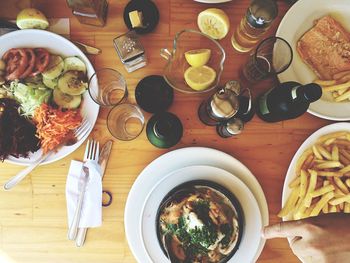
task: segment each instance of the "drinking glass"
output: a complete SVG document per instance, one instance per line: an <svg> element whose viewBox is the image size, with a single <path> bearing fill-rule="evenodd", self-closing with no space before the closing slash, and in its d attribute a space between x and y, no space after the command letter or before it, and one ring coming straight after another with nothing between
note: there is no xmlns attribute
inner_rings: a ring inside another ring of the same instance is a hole
<svg viewBox="0 0 350 263"><path fill-rule="evenodd" d="M89 81L88 89L91 97L95 102L101 106L105 106L105 107L117 105L121 103L126 99L128 94L126 82L124 78L118 71L108 68L102 68L104 69L97 70L92 76Z"/></svg>
<svg viewBox="0 0 350 263"><path fill-rule="evenodd" d="M145 121L144 115L139 108L135 105L127 103L119 104L112 108L107 117L107 126L111 134L116 138L120 140L127 141L135 139L139 135L140 135L144 127Z"/></svg>
<svg viewBox="0 0 350 263"><path fill-rule="evenodd" d="M275 76L283 72L289 67L292 62L293 56L293 52L291 47L288 42L283 39L279 37L269 37L261 42L250 56L247 63L243 66L242 71L243 77L250 82L255 82L271 77Z"/></svg>

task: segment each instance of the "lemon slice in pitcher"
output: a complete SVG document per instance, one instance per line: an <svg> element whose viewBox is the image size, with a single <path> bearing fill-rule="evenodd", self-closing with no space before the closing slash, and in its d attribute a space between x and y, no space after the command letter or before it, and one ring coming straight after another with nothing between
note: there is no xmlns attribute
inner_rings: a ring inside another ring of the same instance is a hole
<svg viewBox="0 0 350 263"><path fill-rule="evenodd" d="M199 28L201 32L208 35L214 39L221 39L225 37L229 31L230 25L229 19L227 15L223 10L216 8L210 8L203 11L198 15L197 22Z"/></svg>
<svg viewBox="0 0 350 263"><path fill-rule="evenodd" d="M192 66L195 67L204 66L209 61L211 53L211 50L209 49L199 49L195 50L192 50L185 52L185 58L188 63Z"/></svg>
<svg viewBox="0 0 350 263"><path fill-rule="evenodd" d="M204 90L210 87L214 82L216 78L216 74L215 70L210 67L206 66L201 66L199 67L189 67L185 72L184 77L187 84L193 89L199 91Z"/></svg>
<svg viewBox="0 0 350 263"><path fill-rule="evenodd" d="M20 12L17 16L16 22L17 26L21 29L44 29L48 28L49 24L48 20L42 12L36 9L32 8L27 8L20 11Z"/></svg>

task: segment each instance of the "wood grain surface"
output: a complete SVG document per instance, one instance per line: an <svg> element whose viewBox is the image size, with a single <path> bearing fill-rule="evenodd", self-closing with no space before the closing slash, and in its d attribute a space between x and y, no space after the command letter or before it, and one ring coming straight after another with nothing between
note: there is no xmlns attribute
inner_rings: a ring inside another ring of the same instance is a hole
<svg viewBox="0 0 350 263"><path fill-rule="evenodd" d="M38 168L19 185L9 192L0 191L0 263L118 263L135 262L126 240L123 221L125 204L128 193L138 175L152 160L169 151L183 147L202 146L214 148L232 155L248 167L259 181L265 193L268 202L271 224L280 221L276 216L281 206L281 192L287 168L294 154L303 141L314 131L330 123L306 113L298 119L272 124L265 123L256 117L246 125L245 131L239 136L228 139L221 139L216 133L214 128L205 126L197 119L197 109L203 97L176 93L174 102L169 111L178 115L184 125L184 135L179 144L168 150L157 149L149 143L144 132L135 141L125 142L114 140L113 150L103 183L105 189L113 192L113 202L111 206L103 209L103 227L89 230L85 246L77 249L74 243L67 240L67 219L65 197L65 182L71 160L82 160L85 145L62 160L52 164ZM95 68L110 67L119 71L125 76L130 93L129 101L134 102L134 89L139 80L148 75L162 73L165 62L158 53L162 47L171 47L173 36L180 30L186 28L197 29L196 18L199 12L209 7L223 8L229 14L231 27L229 35L220 42L226 50L227 56L222 82L232 79L237 79L239 67L245 62L248 56L236 53L231 46L230 37L248 6L250 0L234 0L225 4L210 5L198 3L191 0L154 0L160 11L160 23L154 32L141 37L148 60L148 66L130 74L126 71L117 56L112 43L113 38L127 31L122 18L123 10L128 0L110 0L107 25L102 28L94 27L80 24L72 15L64 0L26 0L10 1L0 0L0 16L13 19L21 8L31 5L41 10L50 18L70 18L72 39L94 45L102 50L102 54L95 57L90 57ZM258 262L262 263L277 262L291 263L299 261L292 253L286 240L276 239L267 242ZM112 137L107 130L106 121L108 110L102 109L91 136L103 143ZM0 185L24 167L0 162ZM279 15L271 29L266 35L272 35L289 6L285 1L278 1ZM274 81L267 80L251 87L255 96L274 85ZM145 114L147 120L151 115Z"/></svg>

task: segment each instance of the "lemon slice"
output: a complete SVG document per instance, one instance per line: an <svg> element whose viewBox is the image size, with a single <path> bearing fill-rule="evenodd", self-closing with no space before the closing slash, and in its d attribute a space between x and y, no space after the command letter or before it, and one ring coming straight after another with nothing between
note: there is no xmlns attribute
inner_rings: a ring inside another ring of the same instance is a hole
<svg viewBox="0 0 350 263"><path fill-rule="evenodd" d="M209 49L199 49L195 50L192 50L185 52L185 58L188 63L192 66L195 67L204 66L209 61L211 53L211 50Z"/></svg>
<svg viewBox="0 0 350 263"><path fill-rule="evenodd" d="M223 10L215 8L210 8L203 11L198 15L197 22L199 28L202 33L206 34L215 39L221 39L225 37L229 31L230 25L229 19L227 15Z"/></svg>
<svg viewBox="0 0 350 263"><path fill-rule="evenodd" d="M187 84L193 89L199 91L207 89L214 82L216 78L216 74L215 70L210 67L206 66L202 66L198 67L189 67L185 72L184 77Z"/></svg>
<svg viewBox="0 0 350 263"><path fill-rule="evenodd" d="M32 8L27 8L20 11L20 12L17 16L16 22L17 26L21 29L44 29L48 28L49 24L48 20L42 12L36 9Z"/></svg>

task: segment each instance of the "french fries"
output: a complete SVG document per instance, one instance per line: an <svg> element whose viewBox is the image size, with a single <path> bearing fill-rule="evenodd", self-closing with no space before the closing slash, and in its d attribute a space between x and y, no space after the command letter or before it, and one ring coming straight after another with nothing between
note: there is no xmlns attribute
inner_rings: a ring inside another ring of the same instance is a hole
<svg viewBox="0 0 350 263"><path fill-rule="evenodd" d="M317 140L315 144L304 152L296 162L295 171L296 176L289 186L292 191L284 207L278 214L279 217L287 217L295 220L318 215L321 213L333 213L337 212L350 213L350 132L345 131L341 131L322 136Z"/></svg>
<svg viewBox="0 0 350 263"><path fill-rule="evenodd" d="M350 99L350 71L346 71L335 74L333 77L333 80L320 80L318 79L313 82L321 86L325 92L331 92L333 98L335 102L341 102Z"/></svg>

